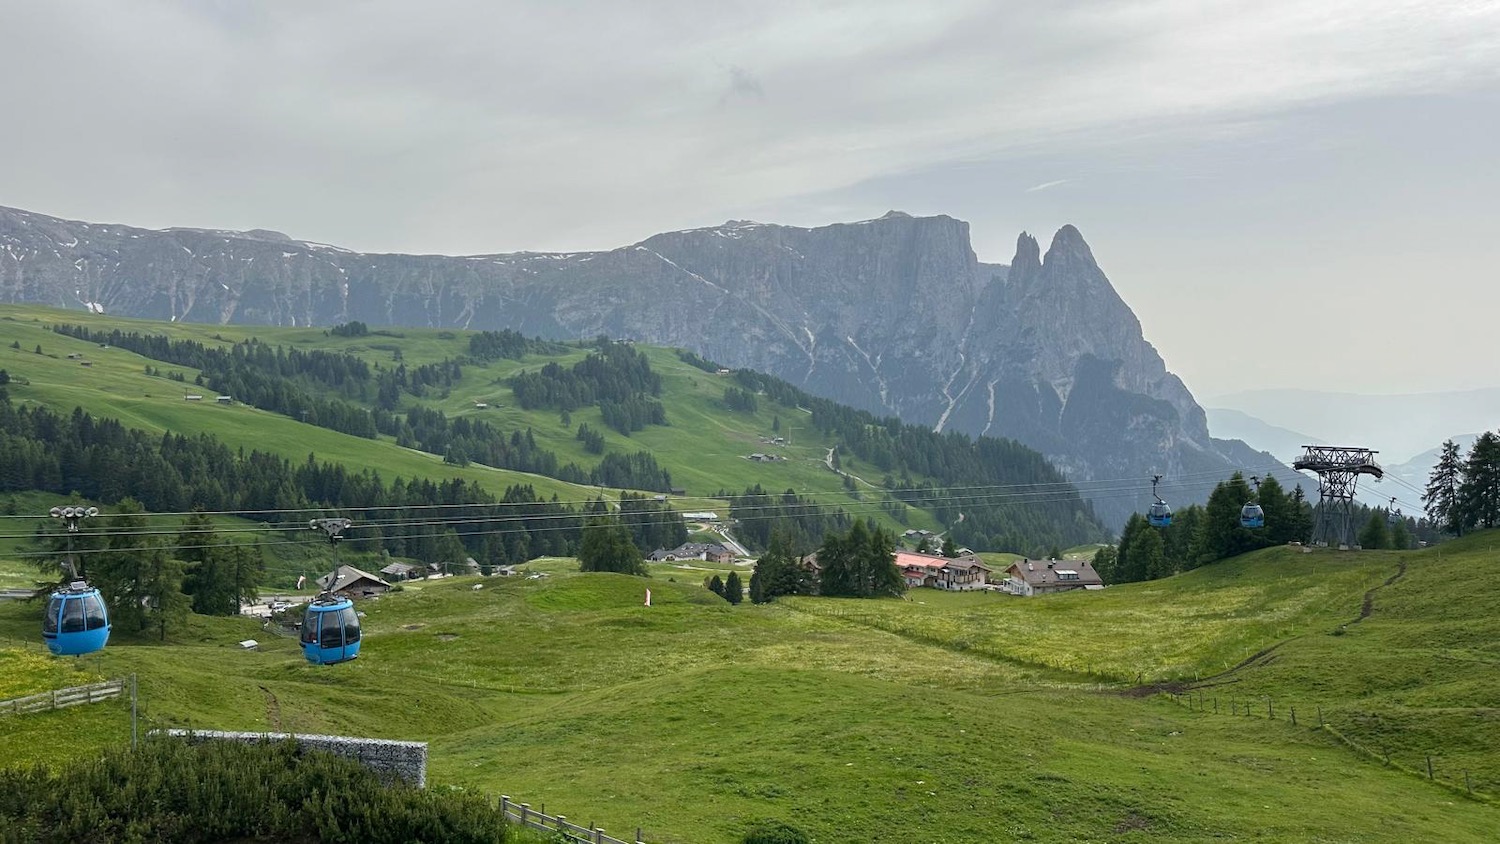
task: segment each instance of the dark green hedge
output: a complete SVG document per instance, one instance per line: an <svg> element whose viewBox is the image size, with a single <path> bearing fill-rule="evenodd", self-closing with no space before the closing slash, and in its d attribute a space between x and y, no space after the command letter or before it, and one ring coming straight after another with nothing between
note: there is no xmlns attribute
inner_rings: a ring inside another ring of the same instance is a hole
<svg viewBox="0 0 1500 844"><path fill-rule="evenodd" d="M244 839L273 842L500 842L513 839L497 809L481 797L453 792L420 790L404 785L384 786L373 772L353 761L318 753L304 753L292 742L253 746L213 741L191 746L177 739L150 739L136 750L121 749L53 771L41 766L0 771L0 838L6 841L109 842L163 841L202 842Z"/></svg>

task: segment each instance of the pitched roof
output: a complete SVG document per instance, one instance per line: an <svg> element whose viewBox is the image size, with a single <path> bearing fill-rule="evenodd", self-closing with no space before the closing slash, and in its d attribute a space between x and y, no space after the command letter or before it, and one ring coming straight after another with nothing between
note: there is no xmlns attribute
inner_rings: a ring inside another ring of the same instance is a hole
<svg viewBox="0 0 1500 844"><path fill-rule="evenodd" d="M971 557L962 557L951 559L946 561L946 567L960 570L981 569L985 571L990 571L990 568L977 558Z"/></svg>
<svg viewBox="0 0 1500 844"><path fill-rule="evenodd" d="M898 550L895 554L895 562L898 567L905 568L912 567L938 569L950 562L950 560L940 556L910 552Z"/></svg>
<svg viewBox="0 0 1500 844"><path fill-rule="evenodd" d="M348 588L362 579L371 581L376 584L389 587L387 582L380 578L349 565L340 565L335 571L321 577L317 581L325 591L338 592Z"/></svg>
<svg viewBox="0 0 1500 844"><path fill-rule="evenodd" d="M1076 586L1102 586L1102 580L1088 561L1049 561L1040 561L1023 560L1015 562L1007 569L1007 573L1020 578L1033 587L1057 585ZM1077 578L1064 580L1057 576L1063 572L1072 572L1077 574Z"/></svg>
<svg viewBox="0 0 1500 844"><path fill-rule="evenodd" d="M936 555L923 554L897 550L895 554L896 565L901 568L919 568L937 570L947 567L962 570L977 568L989 571L989 567L976 557L966 557L948 558Z"/></svg>

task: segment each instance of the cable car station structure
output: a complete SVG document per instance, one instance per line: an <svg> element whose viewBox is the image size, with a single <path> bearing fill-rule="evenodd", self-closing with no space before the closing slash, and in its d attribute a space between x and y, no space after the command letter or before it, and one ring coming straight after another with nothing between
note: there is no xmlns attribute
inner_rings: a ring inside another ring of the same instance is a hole
<svg viewBox="0 0 1500 844"><path fill-rule="evenodd" d="M1383 478L1384 471L1374 459L1377 451L1357 447L1304 445L1305 453L1292 464L1295 470L1315 472L1319 478L1319 517L1314 532L1314 543L1347 549L1352 544L1353 516L1353 505L1358 478L1362 474L1372 475L1378 480Z"/></svg>

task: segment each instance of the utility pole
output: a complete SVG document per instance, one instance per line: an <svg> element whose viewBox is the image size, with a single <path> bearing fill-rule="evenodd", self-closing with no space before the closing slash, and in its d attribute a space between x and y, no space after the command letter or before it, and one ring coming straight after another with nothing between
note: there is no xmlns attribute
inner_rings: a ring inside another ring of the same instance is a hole
<svg viewBox="0 0 1500 844"><path fill-rule="evenodd" d="M66 564L70 579L84 579L86 575L82 567L77 562L74 552L74 535L80 530L80 522L84 519L97 516L99 512L96 507L71 506L54 507L48 512L51 517L62 520L67 528L67 544L68 560Z"/></svg>

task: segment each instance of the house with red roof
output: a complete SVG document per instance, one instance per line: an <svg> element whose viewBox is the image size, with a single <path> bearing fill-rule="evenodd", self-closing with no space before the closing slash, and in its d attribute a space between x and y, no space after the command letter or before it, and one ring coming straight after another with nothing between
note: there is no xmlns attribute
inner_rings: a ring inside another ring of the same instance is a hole
<svg viewBox="0 0 1500 844"><path fill-rule="evenodd" d="M898 550L895 554L895 563L901 571L908 588L928 587L952 591L971 591L985 588L991 569L973 555L951 558Z"/></svg>

